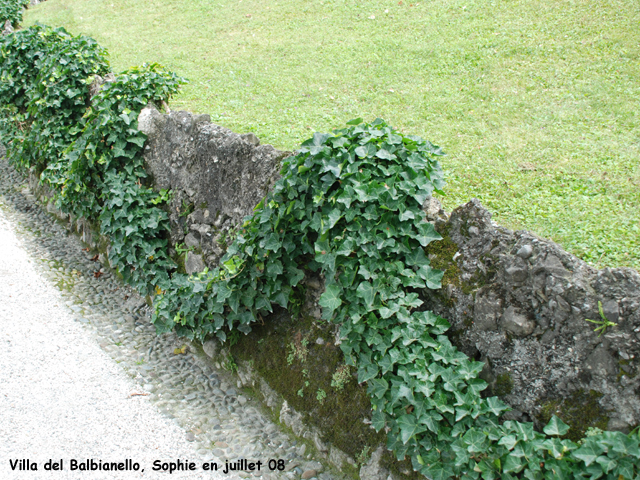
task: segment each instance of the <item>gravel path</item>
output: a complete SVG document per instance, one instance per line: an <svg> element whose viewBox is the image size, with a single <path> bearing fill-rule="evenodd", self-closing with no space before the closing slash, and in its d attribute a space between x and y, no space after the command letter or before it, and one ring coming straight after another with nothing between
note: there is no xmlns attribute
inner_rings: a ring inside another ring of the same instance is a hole
<svg viewBox="0 0 640 480"><path fill-rule="evenodd" d="M88 459L119 462L130 459L140 464L139 471L82 473L82 478L152 478L158 476L152 469L154 460L199 459L194 446L186 440L184 430L158 413L145 396L135 395L145 391L125 375L72 318L59 293L41 279L0 211L0 410L2 418L0 425L0 478L41 478L78 479L80 474L69 470L71 459L83 460ZM27 459L38 464L38 472L11 470L10 460ZM65 470L59 472L45 471L44 466L49 459L62 460ZM192 473L179 478L203 478ZM219 474L213 478L224 478Z"/></svg>
<svg viewBox="0 0 640 480"><path fill-rule="evenodd" d="M149 321L149 310L142 299L98 264L80 241L39 206L22 178L5 162L0 151L0 479L66 479L191 478L237 480L241 478L337 480L343 478L312 457L306 445L288 436L263 412L258 402L236 388L237 380L194 351L172 333L158 336ZM123 462L127 459L140 465L138 471L70 471L71 461ZM152 470L155 462L195 462L196 471L170 474ZM37 471L12 470L10 461L27 459L39 466ZM224 473L226 462L234 466L239 459L257 463L253 471L241 468ZM64 471L44 471L47 460L64 461ZM203 471L204 464L217 463L218 472Z"/></svg>

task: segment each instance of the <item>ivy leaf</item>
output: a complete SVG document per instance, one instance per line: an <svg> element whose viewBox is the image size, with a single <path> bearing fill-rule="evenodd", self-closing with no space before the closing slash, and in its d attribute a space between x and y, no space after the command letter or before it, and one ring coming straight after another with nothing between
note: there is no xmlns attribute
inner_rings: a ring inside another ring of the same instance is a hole
<svg viewBox="0 0 640 480"><path fill-rule="evenodd" d="M288 303L289 299L288 296L286 292L281 290L281 291L277 292L275 296L272 299L273 303L275 303L279 305L284 308L287 308Z"/></svg>
<svg viewBox="0 0 640 480"><path fill-rule="evenodd" d="M535 436L532 423L526 423L514 422L515 428L516 433L520 436L520 438L526 442L535 438ZM498 398L496 397L489 397L492 398Z"/></svg>
<svg viewBox="0 0 640 480"><path fill-rule="evenodd" d="M267 272L268 275L274 277L283 273L283 266L280 260L275 260L268 263L266 268Z"/></svg>
<svg viewBox="0 0 640 480"><path fill-rule="evenodd" d="M548 435L559 435L557 436L565 435L570 428L570 427L557 417L558 416L553 415L549 422L543 429L544 433Z"/></svg>
<svg viewBox="0 0 640 480"><path fill-rule="evenodd" d="M359 297L363 299L367 308L367 310L371 310L373 305L374 300L376 295L376 292L372 284L365 281L360 283L356 290Z"/></svg>
<svg viewBox="0 0 640 480"><path fill-rule="evenodd" d="M327 134L324 134L316 132L315 132L312 138L302 143L303 148L304 147L318 147L324 145L326 141L329 137L331 135Z"/></svg>
<svg viewBox="0 0 640 480"><path fill-rule="evenodd" d="M402 221L415 219L415 215L413 211L411 210L407 210L399 214L399 220Z"/></svg>
<svg viewBox="0 0 640 480"><path fill-rule="evenodd" d="M368 382L368 390L371 395L377 398L382 398L388 389L389 385L387 381L383 378L371 378ZM376 375L378 373L376 368Z"/></svg>
<svg viewBox="0 0 640 480"><path fill-rule="evenodd" d="M387 142L392 145L401 145L403 142L402 136L394 134L390 134L388 137Z"/></svg>
<svg viewBox="0 0 640 480"><path fill-rule="evenodd" d="M382 370L383 375L390 371L393 371L395 364L391 358L391 356L387 354L379 361L379 364Z"/></svg>
<svg viewBox="0 0 640 480"><path fill-rule="evenodd" d="M470 428L467 432L462 438L467 444L467 450L471 453L478 453L483 451L485 447L487 438L486 435L474 428Z"/></svg>
<svg viewBox="0 0 640 480"><path fill-rule="evenodd" d="M282 244L277 234L271 234L269 235L268 235L265 242L263 246L266 250L274 251L275 252L277 251L281 248Z"/></svg>
<svg viewBox="0 0 640 480"><path fill-rule="evenodd" d="M334 311L342 305L342 301L340 297L342 293L342 289L339 285L335 284L331 284L325 287L325 291L321 296L319 300L319 304L323 307L323 318L328 319L332 317Z"/></svg>
<svg viewBox="0 0 640 480"><path fill-rule="evenodd" d="M505 403L500 400L496 397L489 397L484 400L483 405L483 413L487 413L490 412L497 416L501 415L502 412L509 409Z"/></svg>
<svg viewBox="0 0 640 480"><path fill-rule="evenodd" d="M290 286L294 287L303 279L305 275L303 270L292 266L288 266L285 275L287 276Z"/></svg>
<svg viewBox="0 0 640 480"><path fill-rule="evenodd" d="M330 139L334 149L341 147L342 147L349 144L349 140L347 138L343 137L335 137L337 138Z"/></svg>
<svg viewBox="0 0 640 480"><path fill-rule="evenodd" d="M425 412L425 414L420 417L420 422L425 425L426 425L429 430L437 435L440 431L440 423L443 418L441 415L436 412L431 410L432 411Z"/></svg>
<svg viewBox="0 0 640 480"><path fill-rule="evenodd" d="M512 450L518 441L514 435L506 435L502 437L501 437L499 441L498 442L499 445L501 445L505 446L508 450Z"/></svg>
<svg viewBox="0 0 640 480"><path fill-rule="evenodd" d="M442 236L435 230L435 226L431 223L424 221L418 223L417 227L420 233L416 238L424 248L433 241L442 240Z"/></svg>
<svg viewBox="0 0 640 480"><path fill-rule="evenodd" d="M429 261L424 252L423 248L414 248L411 252L406 255L405 259L407 265L412 266L421 267L429 265Z"/></svg>
<svg viewBox="0 0 640 480"><path fill-rule="evenodd" d="M373 364L368 364L358 369L358 383L363 383L376 377L379 373L379 369L377 365Z"/></svg>
<svg viewBox="0 0 640 480"><path fill-rule="evenodd" d="M123 113L118 116L128 125L130 124L130 120L129 115L123 112Z"/></svg>
<svg viewBox="0 0 640 480"><path fill-rule="evenodd" d="M617 461L606 456L600 456L596 458L596 462L601 466L604 473L607 474L617 466Z"/></svg>
<svg viewBox="0 0 640 480"><path fill-rule="evenodd" d="M328 222L325 226L325 231L330 229L334 227L340 219L342 216L341 210L336 208L331 210L328 216Z"/></svg>
<svg viewBox="0 0 640 480"><path fill-rule="evenodd" d="M441 281L444 275L444 271L434 269L427 265L423 265L417 272L422 279L426 281L427 287L434 290L441 288Z"/></svg>
<svg viewBox="0 0 640 480"><path fill-rule="evenodd" d="M433 480L449 480L453 477L454 473L450 466L446 465L439 461L431 465L426 466L426 468L423 468L422 473L429 478Z"/></svg>
<svg viewBox="0 0 640 480"><path fill-rule="evenodd" d="M392 154L385 149L381 149L377 151L376 156L376 157L387 160L392 160L396 158L396 156Z"/></svg>
<svg viewBox="0 0 640 480"><path fill-rule="evenodd" d="M464 360L459 366L456 371L467 381L471 380L476 378L479 373L481 372L484 367L484 362L472 362L468 360Z"/></svg>
<svg viewBox="0 0 640 480"><path fill-rule="evenodd" d="M367 156L368 152L367 148L364 146L358 146L354 151L357 156L361 158L365 158Z"/></svg>
<svg viewBox="0 0 640 480"><path fill-rule="evenodd" d="M415 416L407 414L402 416L398 418L397 423L400 429L400 438L403 444L405 444L415 435L426 431L426 427L418 423Z"/></svg>
<svg viewBox="0 0 640 480"><path fill-rule="evenodd" d="M600 445L595 442L587 440L587 441L582 447L578 449L573 452L573 457L583 461L587 467L591 465L600 455L604 451L604 447Z"/></svg>
<svg viewBox="0 0 640 480"><path fill-rule="evenodd" d="M380 410L376 410L373 414L371 422L371 426L378 432L384 428L386 424L385 417L384 413Z"/></svg>
<svg viewBox="0 0 640 480"><path fill-rule="evenodd" d="M328 161L323 159L323 167L319 173L330 172L337 178L340 178L342 169L342 165L337 160L333 159Z"/></svg>
<svg viewBox="0 0 640 480"><path fill-rule="evenodd" d="M639 439L637 435L632 439L628 436L623 434L620 432L605 432L604 436L614 436L615 441L611 442L611 449L615 452L622 454L624 456L633 456L636 458L640 458L640 452Z"/></svg>
<svg viewBox="0 0 640 480"><path fill-rule="evenodd" d="M521 471L526 465L526 461L520 457L509 454L504 462L503 469L503 473L517 473Z"/></svg>

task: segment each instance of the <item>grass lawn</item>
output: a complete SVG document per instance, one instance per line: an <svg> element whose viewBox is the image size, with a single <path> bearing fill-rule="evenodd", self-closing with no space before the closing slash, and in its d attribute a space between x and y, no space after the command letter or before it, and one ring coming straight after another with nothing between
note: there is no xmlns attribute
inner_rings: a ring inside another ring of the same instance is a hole
<svg viewBox="0 0 640 480"><path fill-rule="evenodd" d="M640 270L640 10L637 0L594 0L502 1L444 0L421 2L378 0L50 0L27 10L24 25L39 22L91 36L108 49L114 71L155 60L192 81L172 103L172 108L210 114L213 121L240 133L254 131L262 141L283 149L293 149L316 131L329 131L356 117L383 118L404 132L422 136L441 146L448 154L442 162L449 179L444 205L450 209L477 196L501 225L516 229L526 229L556 241L570 251L597 266L630 266Z"/></svg>

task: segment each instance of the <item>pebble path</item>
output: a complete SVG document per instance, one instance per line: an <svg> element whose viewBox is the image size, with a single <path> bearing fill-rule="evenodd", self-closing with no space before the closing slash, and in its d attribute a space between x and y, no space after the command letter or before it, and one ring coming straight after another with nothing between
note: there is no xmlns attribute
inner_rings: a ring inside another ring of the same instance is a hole
<svg viewBox="0 0 640 480"><path fill-rule="evenodd" d="M27 183L4 159L0 157L0 215L7 219L39 274L57 288L74 324L79 325L134 382L135 395L139 401L150 403L168 422L178 426L193 453L190 459L199 466L204 462L216 462L223 469L225 461L234 462L240 459L263 462L260 471L230 473L221 477L202 472L191 478L223 478L233 480L240 478L334 480L342 477L330 471L306 450L306 445L298 442L280 429L263 411L258 402L236 388L236 379L223 369L217 369L196 352L175 353L185 343L173 333L158 336L150 322L150 311L141 298L93 259L93 253L86 250L82 242L41 207L29 190ZM0 445L0 475L7 471L5 452ZM98 418L91 420L97 429L109 424L110 418ZM176 454L184 454L183 446L176 446ZM278 471L277 460L282 460L283 469ZM110 475L103 478L134 478ZM0 441L5 432L0 424ZM0 396L3 389L0 371ZM268 466L270 459L274 468L272 472ZM64 478L53 475L41 478ZM15 478L38 478L30 475ZM169 478L167 473L156 478ZM174 455L166 461L176 461ZM102 478L91 474L88 478Z"/></svg>

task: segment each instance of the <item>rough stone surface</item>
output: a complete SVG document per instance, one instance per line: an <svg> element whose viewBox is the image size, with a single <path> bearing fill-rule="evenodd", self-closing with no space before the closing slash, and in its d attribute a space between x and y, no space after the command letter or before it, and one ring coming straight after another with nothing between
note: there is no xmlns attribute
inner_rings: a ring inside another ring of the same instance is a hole
<svg viewBox="0 0 640 480"><path fill-rule="evenodd" d="M307 429L303 422L302 415L291 408L286 400L282 403L282 407L280 413L280 422L284 424L290 428L296 435L302 437L306 433Z"/></svg>
<svg viewBox="0 0 640 480"><path fill-rule="evenodd" d="M10 20L6 20L3 27L2 34L4 36L11 34L14 30Z"/></svg>
<svg viewBox="0 0 640 480"><path fill-rule="evenodd" d="M218 352L220 343L216 340L211 339L206 341L203 344L203 349L206 354L210 357L212 358L216 356Z"/></svg>
<svg viewBox="0 0 640 480"><path fill-rule="evenodd" d="M430 204L427 218L435 223L438 231L458 249L451 257L435 249L433 260L444 261L451 274L445 274L441 291L427 294L428 307L449 320L452 325L450 333L456 344L471 357L486 362L482 375L490 384L491 390L501 392L503 400L514 408L513 416L526 421L534 421L539 428L543 406L578 392L595 392L599 407L609 419L609 428L624 431L640 423L640 380L638 360L640 353L640 275L633 269L621 268L597 270L552 242L525 231L511 231L492 223L490 213L475 199L448 214ZM585 319L602 321L597 307L600 300L607 320L618 323L601 335L593 330L598 326ZM502 392L496 381L503 379Z"/></svg>
<svg viewBox="0 0 640 480"><path fill-rule="evenodd" d="M185 264L185 270L187 274L194 274L200 272L204 270L205 266L202 256L203 255L195 254L192 252L188 252L186 257Z"/></svg>
<svg viewBox="0 0 640 480"><path fill-rule="evenodd" d="M253 133L239 135L227 129L210 123L208 115L195 115L182 111L174 111L167 115L162 114L152 107L146 107L139 115L138 126L148 137L144 152L146 167L155 190L171 189L174 195L170 205L171 239L174 245L184 242L188 246L197 244L209 266L215 266L224 252L219 246L224 243L225 233L240 223L262 199L278 177L282 159L289 154L277 150L270 145L262 145Z"/></svg>
<svg viewBox="0 0 640 480"><path fill-rule="evenodd" d="M116 77L113 73L109 73L104 77L99 75L95 75L93 81L89 87L89 93L91 98L95 96L101 89L105 83L110 83L114 81Z"/></svg>
<svg viewBox="0 0 640 480"><path fill-rule="evenodd" d="M528 319L523 315L519 313L518 309L512 306L511 306L505 310L502 318L501 325L504 330L518 336L527 336L534 332L535 324L536 323Z"/></svg>
<svg viewBox="0 0 640 480"><path fill-rule="evenodd" d="M361 479L374 480L388 480L390 473L389 471L380 465L381 460L385 450L381 445L372 454L368 462L361 467L359 471L359 475Z"/></svg>

